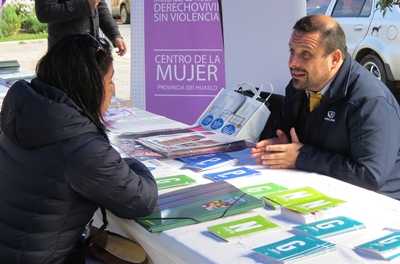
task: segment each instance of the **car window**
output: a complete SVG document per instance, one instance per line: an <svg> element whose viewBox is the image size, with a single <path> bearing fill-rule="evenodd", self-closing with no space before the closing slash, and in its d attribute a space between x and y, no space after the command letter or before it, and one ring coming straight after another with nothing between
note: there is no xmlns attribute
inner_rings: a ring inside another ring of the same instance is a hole
<svg viewBox="0 0 400 264"><path fill-rule="evenodd" d="M330 0L307 0L307 15L318 14L325 14L325 13L330 2Z"/></svg>
<svg viewBox="0 0 400 264"><path fill-rule="evenodd" d="M367 17L370 15L371 9L371 0L338 0L336 4L332 13L332 17Z"/></svg>
<svg viewBox="0 0 400 264"><path fill-rule="evenodd" d="M369 17L369 16L371 12L372 2L371 4L372 0L366 0L362 9L361 14L360 12L360 17Z"/></svg>

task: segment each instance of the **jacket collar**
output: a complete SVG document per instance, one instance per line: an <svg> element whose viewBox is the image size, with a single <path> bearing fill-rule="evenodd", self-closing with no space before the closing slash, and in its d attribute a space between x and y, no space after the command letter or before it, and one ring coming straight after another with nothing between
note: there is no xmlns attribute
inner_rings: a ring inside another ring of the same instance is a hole
<svg viewBox="0 0 400 264"><path fill-rule="evenodd" d="M353 66L354 60L350 57L349 53L343 62L343 63L338 72L332 81L331 85L327 93L329 94L329 100L334 101L340 100L346 96L348 90L349 80L352 64Z"/></svg>

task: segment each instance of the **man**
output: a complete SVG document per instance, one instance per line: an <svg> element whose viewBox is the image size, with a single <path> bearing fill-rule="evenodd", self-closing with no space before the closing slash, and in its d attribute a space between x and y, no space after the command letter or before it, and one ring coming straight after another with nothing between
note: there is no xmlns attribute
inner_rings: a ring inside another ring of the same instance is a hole
<svg viewBox="0 0 400 264"><path fill-rule="evenodd" d="M396 199L400 199L400 106L385 85L348 55L343 30L335 20L325 15L313 15L301 18L295 25L289 43L289 67L292 79L286 88L286 96L283 110L275 125L275 137L258 142L252 150L251 157L272 169L281 169L294 168L323 174L371 190L381 193ZM324 97L311 113L309 99L319 93Z"/></svg>
<svg viewBox="0 0 400 264"><path fill-rule="evenodd" d="M113 44L114 47L118 48L117 54L121 56L125 55L127 51L127 47L118 29L118 25L114 20L106 3L105 0L76 0L68 1L46 0L35 0L35 6L36 16L40 22L48 24L48 47L52 46L56 40L66 35L84 33L88 33L94 36L98 36L100 29Z"/></svg>

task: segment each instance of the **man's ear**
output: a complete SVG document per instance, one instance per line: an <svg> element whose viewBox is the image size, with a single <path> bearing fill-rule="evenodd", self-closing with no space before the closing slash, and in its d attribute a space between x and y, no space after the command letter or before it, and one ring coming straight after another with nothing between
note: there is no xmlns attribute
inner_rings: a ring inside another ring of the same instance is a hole
<svg viewBox="0 0 400 264"><path fill-rule="evenodd" d="M341 65L342 60L343 60L341 51L338 49L336 49L332 54L332 58L331 56L332 62L332 68L336 68Z"/></svg>

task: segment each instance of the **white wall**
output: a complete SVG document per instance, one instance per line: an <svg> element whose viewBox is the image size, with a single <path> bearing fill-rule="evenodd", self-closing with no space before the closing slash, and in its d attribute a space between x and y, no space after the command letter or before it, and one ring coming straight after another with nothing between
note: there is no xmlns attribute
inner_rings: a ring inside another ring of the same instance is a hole
<svg viewBox="0 0 400 264"><path fill-rule="evenodd" d="M222 4L225 46L226 87L231 87L240 82L250 82L258 86L267 81L272 83L274 87L275 93L284 94L284 89L291 78L289 72L287 64L288 64L289 49L288 44L292 28L296 21L306 14L306 0L281 0L277 1L269 0L223 0Z"/></svg>

